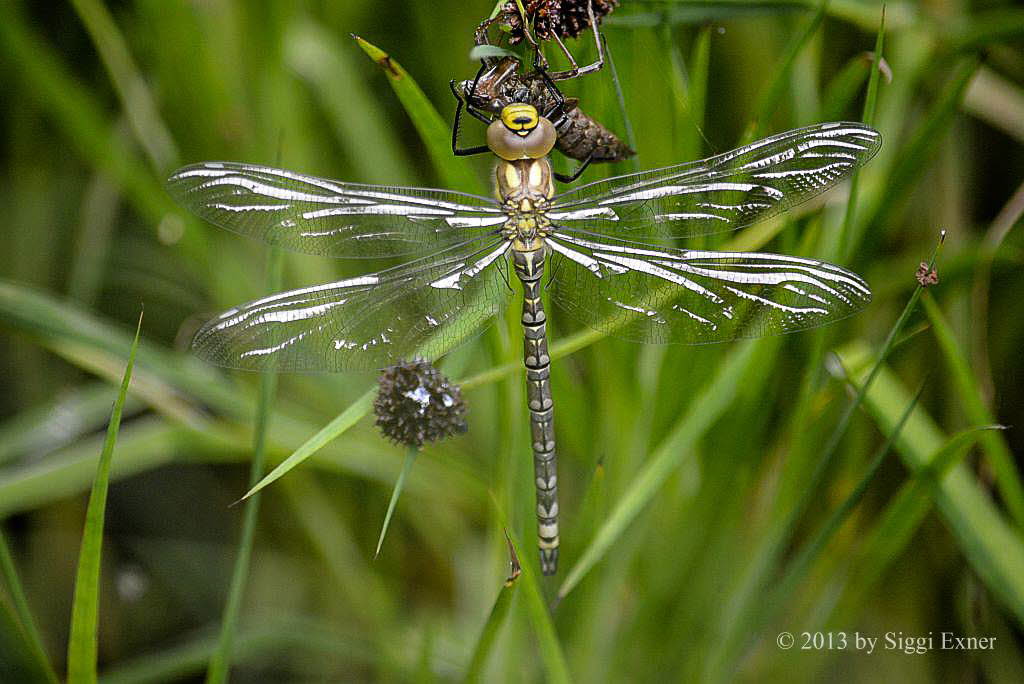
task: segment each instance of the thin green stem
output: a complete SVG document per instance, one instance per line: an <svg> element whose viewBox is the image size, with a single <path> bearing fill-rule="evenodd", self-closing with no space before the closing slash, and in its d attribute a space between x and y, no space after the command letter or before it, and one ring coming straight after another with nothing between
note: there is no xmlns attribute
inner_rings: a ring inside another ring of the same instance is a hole
<svg viewBox="0 0 1024 684"><path fill-rule="evenodd" d="M227 681L241 607L250 567L256 526L260 504L259 494L245 500L241 533L227 600L225 605L217 647L211 657L206 678L208 684L220 684ZM249 482L250 486L259 481L264 471L270 414L276 388L277 375L273 372L266 372L261 376L254 430L253 455L250 468ZM275 248L268 255L267 289L271 291L279 289L283 261L281 251Z"/></svg>

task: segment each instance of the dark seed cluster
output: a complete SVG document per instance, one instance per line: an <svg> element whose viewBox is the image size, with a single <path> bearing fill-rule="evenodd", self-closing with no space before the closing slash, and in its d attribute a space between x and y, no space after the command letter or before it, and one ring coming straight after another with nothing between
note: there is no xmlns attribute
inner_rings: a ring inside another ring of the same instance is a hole
<svg viewBox="0 0 1024 684"><path fill-rule="evenodd" d="M386 437L398 443L419 447L426 442L441 440L456 433L466 432L467 427L465 417L466 407L462 399L460 388L454 385L429 362L423 360L403 361L383 371L379 381L379 391L374 403L376 423Z"/></svg>
<svg viewBox="0 0 1024 684"><path fill-rule="evenodd" d="M555 36L576 38L589 27L588 0L523 0L523 6L536 38L542 41L550 40ZM523 21L515 0L508 0L501 11L510 30L510 43L514 45L524 40ZM592 0L595 17L598 23L617 6L619 0Z"/></svg>

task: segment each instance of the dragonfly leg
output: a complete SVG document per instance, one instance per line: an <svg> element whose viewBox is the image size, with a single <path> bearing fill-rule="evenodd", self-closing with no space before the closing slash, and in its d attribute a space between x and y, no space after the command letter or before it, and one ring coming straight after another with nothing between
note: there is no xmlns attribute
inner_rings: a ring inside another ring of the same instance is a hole
<svg viewBox="0 0 1024 684"><path fill-rule="evenodd" d="M604 47L602 38L598 29L596 18L593 8L592 0L589 0L587 4L588 15L592 32L594 34L597 52L597 59L593 63L583 67L578 66L565 46L557 35L553 36L556 41L569 60L571 68L565 71L552 73L550 77L554 80L564 80L598 71L604 67Z"/></svg>
<svg viewBox="0 0 1024 684"><path fill-rule="evenodd" d="M457 101L457 105L453 122L452 137L452 152L457 156L465 156L485 153L490 151L486 145L463 148L459 148L459 134L461 129L461 125L463 106L472 115L485 123L490 123L490 120L485 117L473 108L471 104L464 99L463 95L459 93L456 83L453 79L450 83L451 90Z"/></svg>
<svg viewBox="0 0 1024 684"><path fill-rule="evenodd" d="M553 174L557 181L564 183L571 183L578 179L589 165L593 159L593 155L591 153L583 162L571 175L562 174L557 172Z"/></svg>

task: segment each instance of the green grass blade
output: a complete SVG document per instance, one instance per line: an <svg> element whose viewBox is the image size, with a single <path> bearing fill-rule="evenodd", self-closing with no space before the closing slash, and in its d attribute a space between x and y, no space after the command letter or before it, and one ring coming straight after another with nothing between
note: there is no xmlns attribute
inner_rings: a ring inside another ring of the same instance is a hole
<svg viewBox="0 0 1024 684"><path fill-rule="evenodd" d="M915 472L937 467L947 469L931 493L939 511L949 527L965 557L985 584L1020 621L1024 621L1024 543L1019 535L1000 515L984 485L962 464L952 465L935 462L948 459L947 439L931 419L918 407L897 439L897 449L908 468ZM885 433L890 432L903 406L909 400L908 393L889 370L879 370L866 396L864 404ZM865 367L867 351L859 345L850 345L839 353L854 380L863 387L868 373ZM962 440L958 447L966 448Z"/></svg>
<svg viewBox="0 0 1024 684"><path fill-rule="evenodd" d="M504 583L495 601L475 646L463 681L470 682L480 682L484 681L485 670L489 656L500 631L504 625L516 590L518 575L521 571L512 545L509 540L509 549L512 554L513 573Z"/></svg>
<svg viewBox="0 0 1024 684"><path fill-rule="evenodd" d="M420 136L435 167L448 187L461 191L481 193L485 191L479 178L474 175L464 161L454 156L451 147L451 128L442 118L415 81L402 66L387 53L358 36L353 36L360 47L384 72Z"/></svg>
<svg viewBox="0 0 1024 684"><path fill-rule="evenodd" d="M403 491L406 478L413 466L417 455L419 451L418 447L410 446L407 451L403 466L395 483L386 513L375 551L375 557L379 555L381 548L393 514L402 491Z"/></svg>
<svg viewBox="0 0 1024 684"><path fill-rule="evenodd" d="M883 4L876 40L864 108L861 121L869 126L873 124L877 105L878 89L881 71L881 61L884 57L885 11ZM856 200L860 170L856 169L850 179L849 200L846 205L842 229L840 235L839 257L846 262L850 257L851 245L855 244L851 239L855 213L858 204Z"/></svg>
<svg viewBox="0 0 1024 684"><path fill-rule="evenodd" d="M817 9L794 39L790 43L780 63L772 72L771 81L759 98L754 113L741 140L741 144L746 144L758 138L764 125L776 110L788 84L798 57L820 27L829 5L829 0L821 0Z"/></svg>
<svg viewBox="0 0 1024 684"><path fill-rule="evenodd" d="M764 621L770 620L773 616L791 597L800 582L804 579L814 560L818 557L846 519L866 493L869 485L919 401L925 386L923 382L912 399L907 405L899 420L869 463L857 484L842 503L819 528L812 538L804 544L790 563L782 578L773 590L768 602L769 607L765 610Z"/></svg>
<svg viewBox="0 0 1024 684"><path fill-rule="evenodd" d="M336 140L351 160L357 177L364 182L384 182L390 184L408 184L414 176L408 146L404 144L400 132L378 113L379 94L364 83L356 69L363 64L357 54L352 57L350 43L340 44L334 35L322 25L311 20L303 20L294 23L285 34L285 57L289 65L306 80L334 127ZM366 154L366 150L374 150L373 155Z"/></svg>
<svg viewBox="0 0 1024 684"><path fill-rule="evenodd" d="M112 388L105 381L81 383L72 390L41 404L27 407L0 424L0 466L16 460L21 456L32 453L48 454L102 428L109 419L109 412L116 395L116 388ZM56 436L45 429L54 415L68 416L69 428ZM126 401L125 412L129 414L139 410L142 404L130 395Z"/></svg>
<svg viewBox="0 0 1024 684"><path fill-rule="evenodd" d="M150 159L151 166L163 176L179 164L179 155L171 134L161 118L153 95L132 57L124 37L104 3L99 0L71 0L72 5L79 16L105 66L120 100L122 109L130 124L136 141L146 152Z"/></svg>
<svg viewBox="0 0 1024 684"><path fill-rule="evenodd" d="M27 21L12 3L0 3L0 51L10 64L19 64L19 69L12 71L27 85L25 90L55 122L71 145L83 159L96 168L110 174L143 217L155 228L174 207L161 184L139 159L104 115L104 108L69 70L56 51L31 30ZM199 261L206 252L199 234L187 231L179 244L189 258Z"/></svg>
<svg viewBox="0 0 1024 684"><path fill-rule="evenodd" d="M212 655L206 677L208 684L220 684L227 681L232 657L233 646L251 561L255 532L260 506L260 496L255 496L246 500L239 543L227 599L224 610L217 648ZM273 372L264 372L261 377L253 439L253 452L250 468L249 485L256 483L263 473L266 456L270 416L276 390L277 375ZM281 250L276 248L271 250L268 256L267 291L272 292L279 290L282 278L283 258Z"/></svg>
<svg viewBox="0 0 1024 684"><path fill-rule="evenodd" d="M130 382L141 329L142 318L141 313L117 399L114 405L103 449L101 453L88 505L76 575L68 651L67 675L69 684L96 681L97 654L98 649L99 587L101 556L106 502L111 461L120 425L121 416Z"/></svg>
<svg viewBox="0 0 1024 684"><path fill-rule="evenodd" d="M682 148L686 159L697 158L701 155L707 107L708 84L710 79L710 59L712 28L708 26L702 29L696 39L693 46L689 73L688 108L694 122L694 128L685 134Z"/></svg>
<svg viewBox="0 0 1024 684"><path fill-rule="evenodd" d="M972 56L964 60L952 71L952 76L929 111L927 118L917 127L911 138L898 153L898 159L886 182L886 190L877 203L866 212L867 219L850 227L854 234L849 244L858 245L862 235L885 223L909 194L909 189L918 182L925 166L939 148L936 141L948 127L959 108L964 92L979 67L980 61Z"/></svg>
<svg viewBox="0 0 1024 684"><path fill-rule="evenodd" d="M547 681L559 684L567 684L571 679L563 651L535 571L536 563L523 563L521 579L516 583L523 585L522 593L528 616L538 642L542 663L544 667ZM510 540L518 558L523 558L522 549L514 534L510 533Z"/></svg>
<svg viewBox="0 0 1024 684"><path fill-rule="evenodd" d="M250 497L278 479L297 466L350 428L371 410L376 392L375 388L371 388L331 421L305 442L286 459L247 491L242 500Z"/></svg>
<svg viewBox="0 0 1024 684"><path fill-rule="evenodd" d="M4 594L0 592L0 680L5 681L33 684L46 682L51 683L59 681L46 661L45 655L40 659L30 639L25 633L14 608L9 602Z"/></svg>
<svg viewBox="0 0 1024 684"><path fill-rule="evenodd" d="M934 298L927 291L922 298L923 308L931 324L932 329L961 403L969 421L975 424L991 424L995 422L993 416L984 403L981 392L968 360L959 346L951 328ZM1005 504L1017 526L1024 529L1024 492L1014 459L1004 438L999 432L987 432L981 436L980 441L987 455L996 479L996 483Z"/></svg>
<svg viewBox="0 0 1024 684"><path fill-rule="evenodd" d="M623 91L613 56L609 49L606 53L606 57L617 105L623 124L626 142L631 149L637 150L637 143L631 118L628 112ZM635 155L629 162L633 171L640 171L639 155Z"/></svg>
<svg viewBox="0 0 1024 684"><path fill-rule="evenodd" d="M0 528L0 574L3 578L6 593L0 588L0 608L3 612L4 625L0 629L4 636L0 636L0 663L8 663L0 666L0 676L9 677L13 675L33 681L58 682L57 677L47 657L43 643L23 589L6 537ZM14 653L4 653L8 649Z"/></svg>
<svg viewBox="0 0 1024 684"><path fill-rule="evenodd" d="M863 124L873 125L877 108L878 91L882 69L882 61L884 57L885 22L885 5L883 5L877 31L873 57L871 64L871 74L868 81L868 85L862 117Z"/></svg>
<svg viewBox="0 0 1024 684"><path fill-rule="evenodd" d="M629 525L654 498L661 486L684 459L692 456L692 444L723 414L739 391L742 380L756 360L762 359L759 351L768 345L764 342L745 341L732 351L715 376L691 402L688 410L646 462L642 470L633 480L593 539L570 570L558 591L559 599L564 598L605 555L626 531Z"/></svg>
<svg viewBox="0 0 1024 684"><path fill-rule="evenodd" d="M16 329L42 341L44 345L69 355L73 353L80 357L72 362L80 361L83 350L88 350L92 358L102 358L105 367L128 354L133 339L122 327L68 302L19 283L0 279L0 315L8 329ZM243 395L214 370L182 354L176 354L146 341L139 341L137 379L148 372L154 384L137 385L134 395L147 394L155 407L162 407L173 413L181 413L173 407L181 408L181 401L174 396L182 392L194 397L226 414L239 417L251 410Z"/></svg>

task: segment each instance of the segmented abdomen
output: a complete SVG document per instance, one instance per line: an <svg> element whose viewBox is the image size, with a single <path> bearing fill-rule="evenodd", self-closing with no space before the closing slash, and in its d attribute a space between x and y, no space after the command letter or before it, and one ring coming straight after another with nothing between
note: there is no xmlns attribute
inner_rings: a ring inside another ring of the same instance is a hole
<svg viewBox="0 0 1024 684"><path fill-rule="evenodd" d="M528 251L512 250L513 262L516 273L523 285L523 307L522 322L524 333L524 360L527 376L527 398L531 424L531 440L534 459L539 555L543 575L553 575L557 570L559 544L556 459L553 420L553 405L550 383L550 363L546 335L546 316L541 298L541 287L545 255L543 249Z"/></svg>

